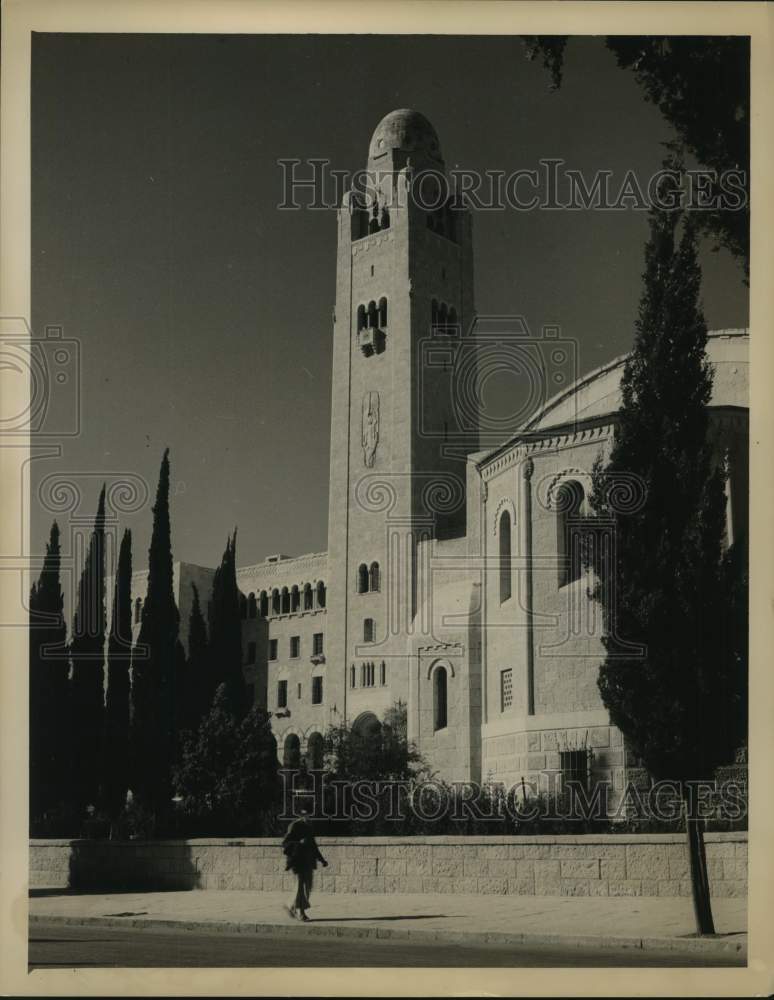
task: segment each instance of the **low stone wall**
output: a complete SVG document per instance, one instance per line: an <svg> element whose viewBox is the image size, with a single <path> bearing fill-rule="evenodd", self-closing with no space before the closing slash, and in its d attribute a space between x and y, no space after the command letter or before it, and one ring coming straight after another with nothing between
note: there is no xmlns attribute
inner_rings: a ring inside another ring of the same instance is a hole
<svg viewBox="0 0 774 1000"><path fill-rule="evenodd" d="M373 838L318 838L330 867L318 870L316 888L321 892L442 893L590 896L667 896L690 895L687 853L683 835L635 835ZM246 889L258 891L290 890L294 877L284 872L284 859L277 839L198 839L185 841L125 842L74 840L33 840L30 846L30 886L39 888L164 889ZM711 891L715 897L744 896L747 891L747 835L743 833L714 833L705 835Z"/></svg>

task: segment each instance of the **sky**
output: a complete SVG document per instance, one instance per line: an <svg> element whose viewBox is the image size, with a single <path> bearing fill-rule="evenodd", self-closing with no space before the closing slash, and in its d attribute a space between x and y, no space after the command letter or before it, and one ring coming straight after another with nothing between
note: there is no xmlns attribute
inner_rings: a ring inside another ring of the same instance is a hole
<svg viewBox="0 0 774 1000"><path fill-rule="evenodd" d="M99 35L34 35L32 71L32 323L35 337L54 325L80 346L80 432L61 441L61 456L32 461L33 492L52 473L76 483L83 496L74 519L93 517L100 482L131 476L147 483L151 500L119 522L133 530L134 569L146 568L153 500L163 448L171 449L173 558L210 566L219 563L228 532L238 525L237 564L250 565L274 553L298 554L327 548L331 363L336 247L336 211L282 211L281 158L326 157L337 170L365 168L369 139L380 118L396 107L414 107L436 127L447 167L481 171L535 169L542 158L557 157L587 176L608 169L620 180L632 168L644 184L661 163L672 129L598 38L572 39L567 47L563 86L553 93L541 63L527 61L521 40L511 37ZM473 213L476 307L480 314L521 314L533 331L554 324L575 343L580 375L631 348L648 224L644 211L505 211ZM724 251L713 253L702 248L704 310L710 329L748 325L747 292L739 265ZM42 552L53 514L32 492L32 552ZM514 388L494 381L489 389L503 399Z"/></svg>

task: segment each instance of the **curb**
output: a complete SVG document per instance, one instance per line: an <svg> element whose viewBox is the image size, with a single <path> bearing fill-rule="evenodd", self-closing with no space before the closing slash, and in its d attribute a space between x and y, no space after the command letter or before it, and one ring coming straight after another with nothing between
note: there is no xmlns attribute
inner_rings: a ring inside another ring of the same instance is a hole
<svg viewBox="0 0 774 1000"><path fill-rule="evenodd" d="M461 945L469 944L501 946L510 945L548 945L581 948L589 947L671 951L719 957L732 956L746 957L746 934L743 942L736 938L641 937L458 931L371 927L352 928L339 924L291 924L182 920L155 918L128 918L49 915L37 913L29 915L29 924L53 924L63 926L98 926L102 927L191 931L218 934L278 934L302 937L307 935L351 939L377 938L427 943L431 941Z"/></svg>

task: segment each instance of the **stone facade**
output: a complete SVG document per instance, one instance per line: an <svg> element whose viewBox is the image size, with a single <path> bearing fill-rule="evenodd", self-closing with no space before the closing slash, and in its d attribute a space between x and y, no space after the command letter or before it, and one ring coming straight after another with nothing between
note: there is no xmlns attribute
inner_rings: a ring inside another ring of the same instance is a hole
<svg viewBox="0 0 774 1000"><path fill-rule="evenodd" d="M685 836L672 834L533 837L319 838L320 847L330 866L317 872L316 887L323 892L364 893L446 893L553 896L691 896ZM30 888L169 889L246 889L260 891L293 890L294 878L285 872L279 840L272 839L218 840L200 839L187 841L145 842L78 841L32 841L30 849ZM747 835L736 833L708 833L705 840L711 893L716 898L747 895Z"/></svg>

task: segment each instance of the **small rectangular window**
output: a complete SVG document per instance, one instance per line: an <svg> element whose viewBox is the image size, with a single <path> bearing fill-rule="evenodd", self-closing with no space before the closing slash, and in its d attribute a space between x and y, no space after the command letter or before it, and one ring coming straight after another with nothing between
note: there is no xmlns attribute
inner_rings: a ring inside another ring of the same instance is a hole
<svg viewBox="0 0 774 1000"><path fill-rule="evenodd" d="M298 658L300 655L300 636L290 636L290 658Z"/></svg>
<svg viewBox="0 0 774 1000"><path fill-rule="evenodd" d="M511 668L500 671L500 680L501 711L505 711L512 706L513 685L512 684L513 672Z"/></svg>
<svg viewBox="0 0 774 1000"><path fill-rule="evenodd" d="M247 646L247 651L246 660L247 664L255 664L256 660L256 642L249 642Z"/></svg>
<svg viewBox="0 0 774 1000"><path fill-rule="evenodd" d="M320 676L316 676L312 678L312 704L322 704L323 698L323 678Z"/></svg>
<svg viewBox="0 0 774 1000"><path fill-rule="evenodd" d="M287 680L278 681L277 694L277 708L287 708Z"/></svg>
<svg viewBox="0 0 774 1000"><path fill-rule="evenodd" d="M297 686L297 696L298 700L301 700L302 696L302 684L299 682Z"/></svg>
<svg viewBox="0 0 774 1000"><path fill-rule="evenodd" d="M278 639L269 639L269 644L268 659L271 661L276 661L278 654Z"/></svg>
<svg viewBox="0 0 774 1000"><path fill-rule="evenodd" d="M323 633L314 633L313 636L313 655L321 655L323 652Z"/></svg>
<svg viewBox="0 0 774 1000"><path fill-rule="evenodd" d="M380 682L381 686L386 686L386 665L385 661L382 661L380 667Z"/></svg>

